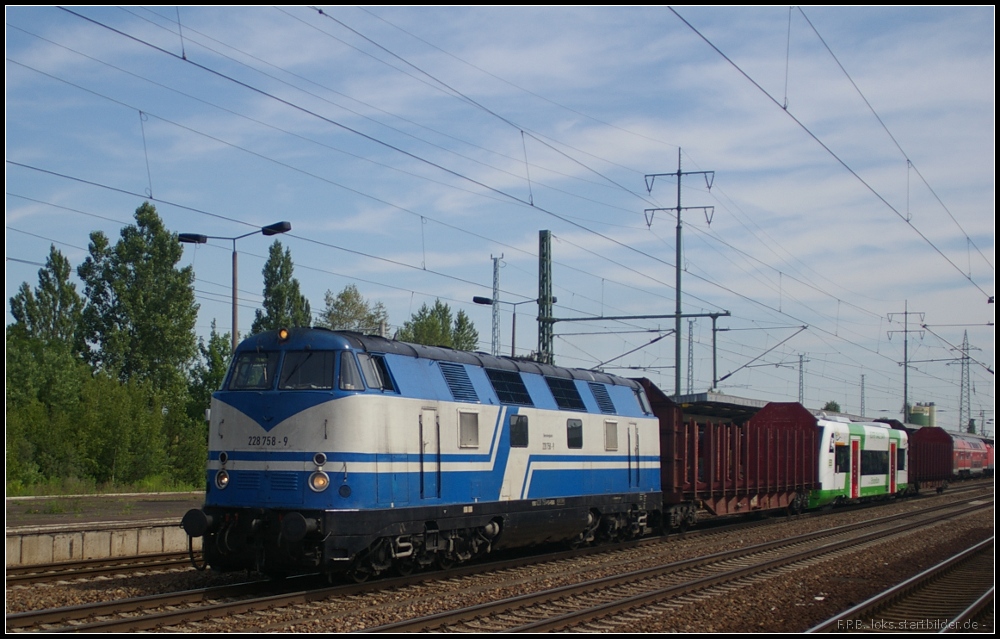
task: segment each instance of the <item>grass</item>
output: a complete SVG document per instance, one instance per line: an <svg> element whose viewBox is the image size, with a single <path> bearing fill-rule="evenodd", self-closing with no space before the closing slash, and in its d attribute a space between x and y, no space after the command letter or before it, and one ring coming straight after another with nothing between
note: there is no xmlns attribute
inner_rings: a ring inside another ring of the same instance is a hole
<svg viewBox="0 0 1000 639"><path fill-rule="evenodd" d="M137 482L125 483L106 483L98 484L92 480L72 478L55 479L28 484L17 481L8 481L6 487L8 497L25 496L101 495L105 494L130 493L184 492L202 490L204 486L194 486L183 482L179 482L163 476L154 476Z"/></svg>

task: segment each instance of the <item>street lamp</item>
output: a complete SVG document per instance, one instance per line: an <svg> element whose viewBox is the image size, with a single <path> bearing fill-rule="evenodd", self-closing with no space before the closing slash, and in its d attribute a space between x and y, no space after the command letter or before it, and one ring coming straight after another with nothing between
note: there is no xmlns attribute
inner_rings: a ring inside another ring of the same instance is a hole
<svg viewBox="0 0 1000 639"><path fill-rule="evenodd" d="M237 306L238 296L238 262L236 246L236 240L260 233L266 236L270 236L285 233L291 230L291 224L285 220L236 237L207 236L199 234L187 233L178 234L178 240L183 243L204 244L209 239L221 239L233 242L232 261L232 350L234 354L238 341L238 310Z"/></svg>
<svg viewBox="0 0 1000 639"><path fill-rule="evenodd" d="M512 337L511 358L515 357L516 337L516 306L526 303L538 302L538 298L533 300L527 300L519 302L509 302L500 300L496 300L497 303L513 305L514 309L512 312ZM473 303L484 305L493 305L495 301L491 298L478 296L473 296ZM557 302L557 298L552 296L551 300L553 304Z"/></svg>

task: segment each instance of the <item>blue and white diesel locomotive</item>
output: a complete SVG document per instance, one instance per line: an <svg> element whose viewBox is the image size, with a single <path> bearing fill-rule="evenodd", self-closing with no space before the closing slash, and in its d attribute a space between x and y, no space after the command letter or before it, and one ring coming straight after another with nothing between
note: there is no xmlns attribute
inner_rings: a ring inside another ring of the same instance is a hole
<svg viewBox="0 0 1000 639"><path fill-rule="evenodd" d="M249 569L277 575L305 572L348 574L360 580L393 568L402 573L428 565L448 566L497 549L553 542L583 543L640 536L658 527L661 510L658 422L638 382L606 374L314 328L298 328L257 334L240 343L222 388L212 398L205 506L187 513L182 524L190 537L203 537L204 560L216 570Z"/></svg>

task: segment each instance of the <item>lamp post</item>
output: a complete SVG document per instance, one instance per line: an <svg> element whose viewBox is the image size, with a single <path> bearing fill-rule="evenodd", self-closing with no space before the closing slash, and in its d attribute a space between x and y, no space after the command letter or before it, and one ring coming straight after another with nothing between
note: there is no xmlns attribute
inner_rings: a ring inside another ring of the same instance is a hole
<svg viewBox="0 0 1000 639"><path fill-rule="evenodd" d="M515 357L516 337L516 306L527 303L537 303L539 299L535 299L518 302L509 302L500 300L496 300L497 303L512 305L514 308L512 312L512 335L511 358ZM473 303L484 305L493 305L495 301L491 298L478 296L473 296ZM556 303L557 298L552 297L552 303Z"/></svg>
<svg viewBox="0 0 1000 639"><path fill-rule="evenodd" d="M178 240L183 243L204 244L209 239L219 239L232 241L233 245L232 256L232 350L235 354L238 341L238 260L236 246L236 240L260 233L266 236L270 236L285 233L291 230L291 225L287 220L262 227L257 230L235 237L210 236L190 233L182 233L178 235Z"/></svg>

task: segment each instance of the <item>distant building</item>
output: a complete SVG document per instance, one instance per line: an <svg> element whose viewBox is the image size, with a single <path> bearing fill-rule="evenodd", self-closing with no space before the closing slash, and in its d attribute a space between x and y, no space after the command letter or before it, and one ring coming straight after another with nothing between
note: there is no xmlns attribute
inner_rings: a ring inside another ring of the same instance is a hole
<svg viewBox="0 0 1000 639"><path fill-rule="evenodd" d="M911 407L910 414L910 423L923 426L936 426L936 408L934 402L924 403L917 402L916 406Z"/></svg>

